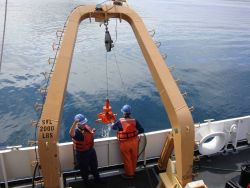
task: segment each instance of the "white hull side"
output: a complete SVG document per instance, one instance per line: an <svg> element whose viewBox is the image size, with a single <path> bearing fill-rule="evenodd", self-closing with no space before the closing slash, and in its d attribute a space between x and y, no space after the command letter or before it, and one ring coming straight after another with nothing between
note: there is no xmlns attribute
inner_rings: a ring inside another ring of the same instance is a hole
<svg viewBox="0 0 250 188"><path fill-rule="evenodd" d="M31 165L32 161L35 161L35 151L34 147L26 147L22 148L18 148L17 150L10 149L0 151L0 181L5 182L17 179L20 179L28 177L32 177L34 169ZM250 143L250 116L243 117L212 122L195 125L196 138L196 142L199 143L202 135L209 134L208 130L223 131L229 135L227 138L227 143L233 143L235 135L237 135L237 141L246 140ZM98 160L99 167L106 167L115 165L122 164L121 158L117 141L118 140L114 137L107 138L95 139L95 148L97 152ZM159 157L164 143L166 138L167 133L171 131L171 129L167 129L165 130L146 133L147 141L147 145L145 150L145 154L140 159L147 159ZM74 166L74 160L73 153L72 142L68 142L59 144L59 150L61 167L62 171L68 171L73 170ZM237 134L229 134L230 132L230 127L235 124L237 124ZM50 162L48 160L48 165Z"/></svg>

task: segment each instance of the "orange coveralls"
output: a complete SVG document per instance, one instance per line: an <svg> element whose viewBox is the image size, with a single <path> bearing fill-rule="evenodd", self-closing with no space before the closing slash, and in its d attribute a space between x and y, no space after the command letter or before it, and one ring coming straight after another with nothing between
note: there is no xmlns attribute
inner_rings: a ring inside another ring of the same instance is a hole
<svg viewBox="0 0 250 188"><path fill-rule="evenodd" d="M128 176L134 176L135 174L136 166L137 162L138 150L138 143L139 145L138 138L138 131L136 127L136 120L131 118L120 118L120 121L122 128L121 130L117 132L117 137L119 141L119 145L123 160L124 164L125 174Z"/></svg>

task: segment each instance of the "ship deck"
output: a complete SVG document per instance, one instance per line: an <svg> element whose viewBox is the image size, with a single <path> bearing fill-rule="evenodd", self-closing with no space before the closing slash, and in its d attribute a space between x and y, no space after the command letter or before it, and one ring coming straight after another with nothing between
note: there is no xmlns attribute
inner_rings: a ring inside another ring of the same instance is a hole
<svg viewBox="0 0 250 188"><path fill-rule="evenodd" d="M213 156L209 156L201 157L200 160L194 163L194 172L196 175L193 180L203 180L206 185L210 188L224 188L227 181L231 180L233 177L237 180L240 174L241 165L245 164L250 162L250 146L245 144L244 148L235 152L232 150L226 154L221 153ZM122 165L116 166L109 168L100 169L101 176L105 184L98 184L92 181L88 188L143 188L154 188L158 186L159 180L158 172L156 164L157 159L155 159L147 162L147 168L143 167L142 163L139 164L137 170L135 178L128 180L122 179L121 175L123 171ZM79 175L79 171L73 171L64 173L64 181L65 187L78 188L84 188L86 187L83 183ZM31 179L29 180L21 180L17 181L9 182L9 187L17 187L28 188L32 187L31 184ZM1 182L0 187L6 187ZM41 187L39 184L34 187Z"/></svg>
<svg viewBox="0 0 250 188"><path fill-rule="evenodd" d="M140 170L136 172L136 177L133 179L123 179L121 176L120 172L113 172L117 174L110 176L102 177L102 179L104 183L100 184L96 183L92 181L91 182L89 186L85 186L82 180L73 181L69 180L68 184L67 182L67 187L78 188L86 188L84 187L93 188L118 188L116 187L123 188L153 188L157 186L158 182L158 177L157 175L154 167L149 167L145 170L146 169L140 169Z"/></svg>
<svg viewBox="0 0 250 188"><path fill-rule="evenodd" d="M196 175L193 180L203 180L205 184L209 187L214 188L224 188L227 181L231 180L232 178L239 177L240 173L241 165L245 164L250 161L250 148L249 146L243 150L238 150L237 152L231 151L226 154L219 154L212 156L201 157L199 161L195 162L194 167L194 171ZM146 168L138 168L135 179L125 180L121 178L121 169L115 172L110 172L102 174L105 185L96 184L92 182L89 187L94 188L118 188L152 188L157 187L159 180L157 167L152 165ZM83 188L84 186L83 182L80 179L76 180L72 180L68 179L67 182L67 187L78 188ZM108 173L113 174L112 176Z"/></svg>
<svg viewBox="0 0 250 188"><path fill-rule="evenodd" d="M233 150L230 152L226 154L220 154L208 157L204 157L199 161L195 163L194 168L197 173L195 180L200 180L202 179L207 186L213 188L224 188L227 181L231 180L231 179L236 177L236 181L240 175L241 171L241 165L243 165L247 163L250 163L250 147L248 146L243 150L239 150L235 152Z"/></svg>

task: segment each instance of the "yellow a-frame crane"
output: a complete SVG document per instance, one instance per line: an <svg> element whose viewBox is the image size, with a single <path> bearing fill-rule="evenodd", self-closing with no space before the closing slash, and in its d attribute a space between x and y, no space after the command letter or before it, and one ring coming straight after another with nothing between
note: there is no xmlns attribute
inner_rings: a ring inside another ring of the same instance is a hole
<svg viewBox="0 0 250 188"><path fill-rule="evenodd" d="M110 5L100 6L97 8L93 5L81 6L74 9L68 19L60 49L56 58L56 65L48 89L47 95L42 112L38 134L38 148L42 173L44 180L44 184L46 188L56 188L60 187L60 182L61 172L59 158L58 140L66 88L76 39L78 27L82 20L89 18L106 21L111 18L118 18L126 21L131 25L156 85L169 118L173 129L172 133L173 139L176 162L176 174L167 174L172 178L176 178L180 185L183 186L192 180L193 153L194 145L194 125L191 113L180 91L156 45L153 41L142 20L133 10L126 6ZM169 150L167 145L165 150Z"/></svg>

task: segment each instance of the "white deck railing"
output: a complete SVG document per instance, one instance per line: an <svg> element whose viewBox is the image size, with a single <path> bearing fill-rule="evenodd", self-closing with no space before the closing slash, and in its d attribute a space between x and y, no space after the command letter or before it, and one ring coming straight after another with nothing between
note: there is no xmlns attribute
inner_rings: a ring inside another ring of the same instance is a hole
<svg viewBox="0 0 250 188"><path fill-rule="evenodd" d="M7 186L8 181L30 177L32 177L34 170L34 166L31 166L32 162L36 160L35 155L35 148L31 147L17 148L13 147L12 149L0 150L0 182L5 182ZM216 121L209 123L196 124L195 133L196 131L196 143L199 143L200 139L200 132L206 132L206 130L225 131L229 135L227 138L228 143L236 141L233 139L242 140L247 140L250 144L250 116L243 117L219 121ZM97 154L99 167L106 167L121 164L122 162L118 145L117 140L114 136L109 138L95 139L95 147ZM141 157L141 159L148 159L152 158L159 157L164 143L166 138L167 132L171 132L171 129L167 129L165 130L146 133L147 145L145 149L145 153ZM59 151L61 167L62 171L69 171L74 169L74 162L72 142L65 143L59 143ZM230 133L230 129L233 125L237 125L237 131L234 135L234 132ZM48 160L48 165L50 162Z"/></svg>
<svg viewBox="0 0 250 188"><path fill-rule="evenodd" d="M30 164L36 160L35 155L35 147L30 147L18 148L12 147L14 148L0 151L0 182L5 182L17 179L32 177L35 167ZM109 138L95 139L95 147L97 154L99 167L106 167L121 164L122 162L118 145L117 140L114 136ZM162 147L165 141L167 132L171 131L171 128L166 130L146 133L147 140L147 144L144 155L141 157L147 159L157 157L159 157ZM74 164L73 149L72 142L65 143L59 143L59 150L60 162L62 171L69 171L74 169ZM48 161L48 165L51 163Z"/></svg>

